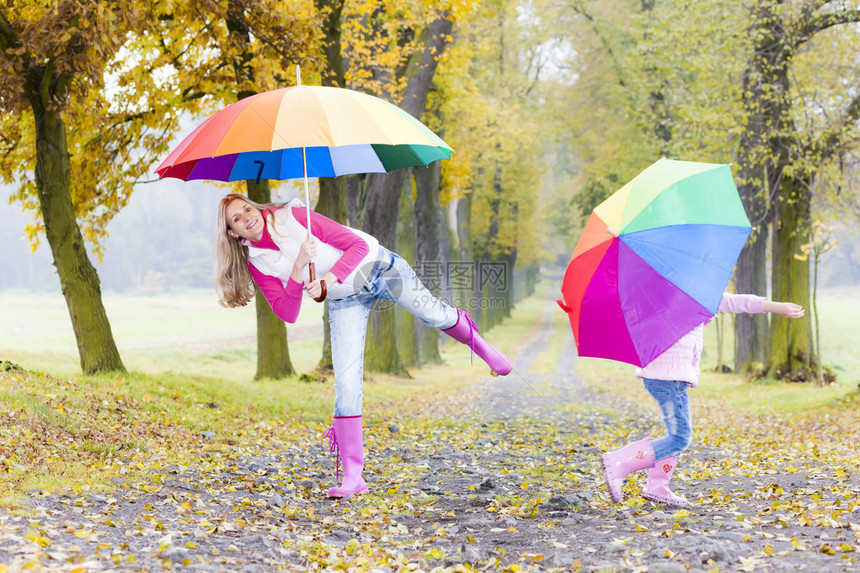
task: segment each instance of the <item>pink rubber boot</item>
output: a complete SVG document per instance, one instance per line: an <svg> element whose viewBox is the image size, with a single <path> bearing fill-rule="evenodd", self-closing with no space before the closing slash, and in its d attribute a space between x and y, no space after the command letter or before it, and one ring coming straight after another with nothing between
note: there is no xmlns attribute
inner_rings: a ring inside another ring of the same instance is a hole
<svg viewBox="0 0 860 573"><path fill-rule="evenodd" d="M470 347L473 353L477 355L487 363L494 375L508 375L513 368L510 359L503 353L484 339L478 332L477 328L468 313L458 308L458 321L454 326L442 331L456 340Z"/></svg>
<svg viewBox="0 0 860 573"><path fill-rule="evenodd" d="M668 457L656 462L649 472L648 478L642 494L647 499L671 505L682 506L688 505L688 500L682 497L676 495L669 489L669 484L675 468L678 462L678 458L674 457Z"/></svg>
<svg viewBox="0 0 860 573"><path fill-rule="evenodd" d="M628 445L621 449L603 454L602 460L606 482L611 496L614 502L618 503L623 500L622 486L626 476L633 472L643 469L652 467L654 463L654 452L649 439L646 438Z"/></svg>
<svg viewBox="0 0 860 573"><path fill-rule="evenodd" d="M339 498L352 494L366 493L368 489L366 482L362 479L363 463L363 448L362 415L345 417L334 417L333 426L328 432L330 451L336 451L337 459L336 480L339 475L339 460L342 460L344 477L340 487L329 488L328 497Z"/></svg>

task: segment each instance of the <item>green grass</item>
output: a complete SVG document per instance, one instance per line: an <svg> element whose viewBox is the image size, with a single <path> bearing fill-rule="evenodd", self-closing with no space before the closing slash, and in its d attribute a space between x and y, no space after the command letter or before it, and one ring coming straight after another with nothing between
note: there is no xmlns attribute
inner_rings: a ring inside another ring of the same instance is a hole
<svg viewBox="0 0 860 573"><path fill-rule="evenodd" d="M145 296L104 295L104 302L115 340L127 369L151 372L168 372L239 380L253 377L256 370L256 329L254 305L232 309L220 307L212 290L201 290ZM38 294L34 295L0 293L0 356L29 369L39 369L65 375L74 375L80 371L79 356L65 301L61 295ZM297 371L306 371L314 368L320 357L319 342L322 336L322 305L305 300L298 322L287 327L291 358Z"/></svg>
<svg viewBox="0 0 860 573"><path fill-rule="evenodd" d="M12 505L23 492L33 489L77 491L105 487L115 478L146 480L154 468L185 461L229 445L231 449L258 447L262 444L318 441L330 422L334 394L331 380L304 383L298 376L282 380L252 380L256 367L255 319L252 307L223 310L208 291L134 297L105 296L105 303L120 352L129 372L86 377L80 374L77 351L62 296L0 294L0 435L0 504ZM408 378L366 372L364 386L365 415L369 424L402 416L402 412L473 391L469 386L489 375L486 365L461 345L449 340L439 349L445 363L411 370ZM291 360L300 373L313 370L321 357L322 306L306 301L298 323L288 326ZM515 354L539 326L541 301L531 298L521 302L504 322L490 330L490 338L506 351Z"/></svg>
<svg viewBox="0 0 860 573"><path fill-rule="evenodd" d="M79 489L109 483L111 477L143 475L153 466L175 463L227 445L252 448L262 443L316 441L330 418L334 391L330 382L305 383L298 379L253 381L256 356L253 308L224 309L216 305L213 294L205 291L142 297L106 296L105 302L128 373L88 377L80 375L76 347L62 296L0 294L0 358L20 365L24 370L0 371L0 496L7 501L30 489ZM840 382L825 389L808 385L748 382L739 376L713 373L716 357L713 327L707 333L702 382L692 395L697 408L710 404L757 413L781 413L854 415L859 365L854 348L859 309L854 304L860 289L822 292L820 309L825 361L839 366ZM458 392L467 401L473 382L486 378L488 368L462 346L447 340L440 350L445 363L411 370L411 379L370 373L364 379L365 412L370 424L390 419L409 421L402 413L425 408ZM533 338L555 293L556 284L545 280L534 296L519 302L510 317L484 335L513 357ZM580 359L576 369L595 387L622 393L645 404L651 401L635 377L633 366L595 359ZM291 358L300 373L314 368L321 354L321 306L307 302L298 324L289 326ZM569 327L563 312L552 312L550 342L533 363L533 372L553 372ZM727 363L731 360L732 341L726 339ZM204 441L202 431L215 435Z"/></svg>

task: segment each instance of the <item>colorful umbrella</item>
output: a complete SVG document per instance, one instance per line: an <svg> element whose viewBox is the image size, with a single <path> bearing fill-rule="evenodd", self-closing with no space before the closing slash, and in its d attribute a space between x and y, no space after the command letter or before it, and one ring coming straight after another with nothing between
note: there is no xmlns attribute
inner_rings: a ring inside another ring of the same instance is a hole
<svg viewBox="0 0 860 573"><path fill-rule="evenodd" d="M298 85L250 96L230 105L205 120L172 151L155 171L161 177L173 177L185 180L207 179L224 181L297 178L302 177L331 177L359 173L381 173L408 166L425 166L437 160L450 158L452 148L407 112L379 98L352 90L330 87ZM306 156L306 167L303 160L303 149Z"/></svg>
<svg viewBox="0 0 860 573"><path fill-rule="evenodd" d="M580 356L607 358L643 367L689 331L715 314L739 254L751 231L728 165L709 164L661 159L649 167L593 210L566 271L562 286L563 300L558 303L568 313Z"/></svg>
<svg viewBox="0 0 860 573"><path fill-rule="evenodd" d="M372 95L341 88L301 85L300 69L297 65L297 85L250 96L228 106L206 119L172 151L156 170L160 178L171 177L187 180L206 179L223 181L304 178L306 205L308 212L308 236L311 236L307 177L331 177L360 173L385 173L402 167L425 166L437 160L450 158L452 148L408 112Z"/></svg>

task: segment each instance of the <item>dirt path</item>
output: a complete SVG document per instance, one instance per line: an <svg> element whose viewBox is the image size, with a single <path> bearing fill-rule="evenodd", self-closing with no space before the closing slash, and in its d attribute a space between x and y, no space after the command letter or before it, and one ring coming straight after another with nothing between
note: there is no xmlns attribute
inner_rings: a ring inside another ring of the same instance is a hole
<svg viewBox="0 0 860 573"><path fill-rule="evenodd" d="M506 378L488 380L445 403L420 405L397 416L367 416L367 475L372 494L336 502L323 496L332 481L333 463L317 435L290 445L271 444L249 453L213 445L192 466L153 470L148 480L127 484L119 482L111 495L32 497L27 515L0 515L0 571L29 568L62 571L152 571L168 567L190 571L251 571L339 569L378 570L453 568L660 572L705 571L850 571L860 569L856 562L860 516L857 477L783 457L774 463L763 459L753 475L731 462L745 455L739 443L704 447L696 441L676 474L677 490L693 502L684 512L639 499L644 475L628 481L626 504L610 504L598 465L603 450L656 430L653 408L589 389L572 374L575 359L570 336L555 373L533 373L530 367L554 335L549 318L554 309L548 302L544 327L514 361L515 371Z"/></svg>

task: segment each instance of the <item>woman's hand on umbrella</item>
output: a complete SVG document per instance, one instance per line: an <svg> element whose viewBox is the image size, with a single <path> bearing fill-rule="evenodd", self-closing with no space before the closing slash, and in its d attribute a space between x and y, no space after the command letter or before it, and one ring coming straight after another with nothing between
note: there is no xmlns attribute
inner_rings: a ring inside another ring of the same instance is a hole
<svg viewBox="0 0 860 573"><path fill-rule="evenodd" d="M300 247L291 272L291 278L301 284L303 281L304 269L317 253L317 239L312 236L304 241Z"/></svg>
<svg viewBox="0 0 860 573"><path fill-rule="evenodd" d="M305 289L312 298L316 299L320 297L322 290L320 283L321 281L325 281L326 285L331 285L338 281L338 278L330 272L328 272L322 277L320 277L308 283L305 287Z"/></svg>
<svg viewBox="0 0 860 573"><path fill-rule="evenodd" d="M311 262L316 255L317 251L317 239L311 235L301 244L297 257L296 262L300 268L304 268L309 262Z"/></svg>

